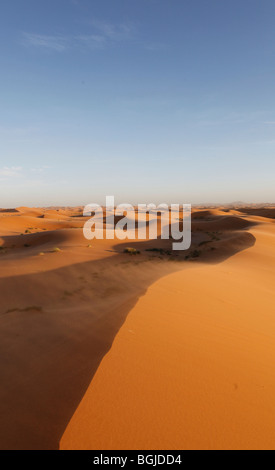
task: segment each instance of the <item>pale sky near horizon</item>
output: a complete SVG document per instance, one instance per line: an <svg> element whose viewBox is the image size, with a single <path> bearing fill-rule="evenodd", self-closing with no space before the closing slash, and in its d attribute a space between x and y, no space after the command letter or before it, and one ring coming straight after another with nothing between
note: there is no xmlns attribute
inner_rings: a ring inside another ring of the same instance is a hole
<svg viewBox="0 0 275 470"><path fill-rule="evenodd" d="M2 0L0 18L0 207L63 205L84 205L93 202L103 204L107 195L115 195L115 202L144 203L199 203L243 201L248 202L275 202L274 180L275 162L275 0L13 0Z"/></svg>

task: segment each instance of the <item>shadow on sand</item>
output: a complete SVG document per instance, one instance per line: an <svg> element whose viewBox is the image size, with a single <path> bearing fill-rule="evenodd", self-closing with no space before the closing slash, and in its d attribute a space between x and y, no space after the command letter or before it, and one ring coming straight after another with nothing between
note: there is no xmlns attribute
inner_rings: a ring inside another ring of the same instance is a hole
<svg viewBox="0 0 275 470"><path fill-rule="evenodd" d="M151 284L163 276L178 270L187 269L193 262L218 263L255 244L255 238L245 230L252 224L245 221L237 222L231 216L229 223L226 217L213 217L208 220L193 220L193 241L189 251L175 254L171 252L171 240L157 240L142 242L129 242L113 247L117 253L109 258L67 266L52 271L0 279L1 308L0 315L0 379L1 383L0 400L0 449L58 449L59 442L66 427L89 385L102 359L110 348L115 337L125 320L128 313ZM124 253L124 249L129 246L137 248L142 254L135 256Z"/></svg>

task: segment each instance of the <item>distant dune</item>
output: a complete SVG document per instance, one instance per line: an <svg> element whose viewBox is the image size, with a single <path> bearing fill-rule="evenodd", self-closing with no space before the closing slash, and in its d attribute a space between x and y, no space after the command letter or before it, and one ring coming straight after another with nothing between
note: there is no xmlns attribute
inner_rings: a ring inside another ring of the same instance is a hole
<svg viewBox="0 0 275 470"><path fill-rule="evenodd" d="M274 448L275 418L275 375L273 366L275 359L275 207L264 208L244 207L196 208L192 215L192 247L186 252L172 252L172 240L86 240L82 233L84 219L80 208L21 208L0 212L0 320L0 380L3 385L0 390L0 449L155 449ZM137 248L140 254L135 256L124 252L126 247Z"/></svg>

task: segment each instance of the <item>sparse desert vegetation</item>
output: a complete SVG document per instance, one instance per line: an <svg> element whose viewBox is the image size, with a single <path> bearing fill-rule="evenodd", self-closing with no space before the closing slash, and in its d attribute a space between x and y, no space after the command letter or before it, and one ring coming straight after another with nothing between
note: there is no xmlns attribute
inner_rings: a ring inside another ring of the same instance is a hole
<svg viewBox="0 0 275 470"><path fill-rule="evenodd" d="M124 249L124 253L130 254L131 255L135 255L140 254L140 251L136 249L131 247L128 247Z"/></svg>

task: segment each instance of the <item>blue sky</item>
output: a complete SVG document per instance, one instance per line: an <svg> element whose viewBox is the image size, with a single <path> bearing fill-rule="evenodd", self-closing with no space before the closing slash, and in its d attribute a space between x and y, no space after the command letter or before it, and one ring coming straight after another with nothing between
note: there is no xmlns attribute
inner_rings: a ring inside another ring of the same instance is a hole
<svg viewBox="0 0 275 470"><path fill-rule="evenodd" d="M226 202L241 200L248 202L275 202L274 180L275 166L275 0L6 0L1 1L0 31L0 207L27 205L76 205L94 202L103 203L106 195L113 194L116 202L140 203L145 202L189 203Z"/></svg>

